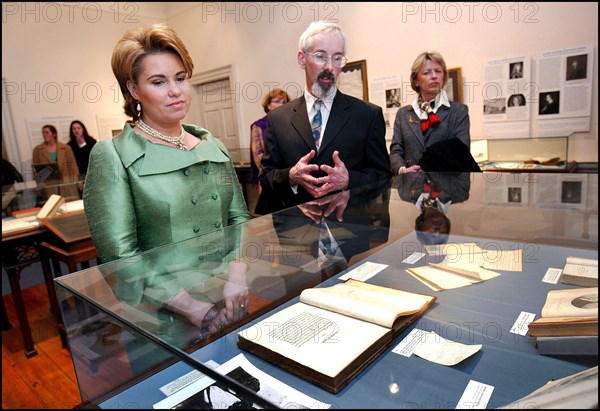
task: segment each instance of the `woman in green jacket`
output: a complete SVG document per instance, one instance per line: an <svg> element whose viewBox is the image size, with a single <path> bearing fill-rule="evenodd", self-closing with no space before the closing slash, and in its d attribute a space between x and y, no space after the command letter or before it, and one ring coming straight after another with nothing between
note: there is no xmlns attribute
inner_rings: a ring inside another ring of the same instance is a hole
<svg viewBox="0 0 600 411"><path fill-rule="evenodd" d="M99 141L92 150L84 191L84 207L92 238L102 261L106 262L133 256L154 248L188 239L210 231L223 231L224 227L247 221L250 217L228 149L208 131L198 126L181 124L189 109L192 93L188 80L193 73L193 63L184 44L174 31L163 25L154 25L149 28L127 32L117 44L112 57L112 67L125 100L124 111L135 121L125 125L121 134L108 141ZM198 250L184 243L157 259L138 258L139 263L118 264L116 294L121 300L133 305L149 303L162 310L177 314L204 332L213 331L239 317L239 311L246 309L248 294L244 274L244 264L235 258L235 246L221 254L224 260L229 259L229 276L222 286L224 305L218 310L212 301L201 300L203 281L218 274L202 268L198 260ZM190 292L192 288L200 291L195 295Z"/></svg>

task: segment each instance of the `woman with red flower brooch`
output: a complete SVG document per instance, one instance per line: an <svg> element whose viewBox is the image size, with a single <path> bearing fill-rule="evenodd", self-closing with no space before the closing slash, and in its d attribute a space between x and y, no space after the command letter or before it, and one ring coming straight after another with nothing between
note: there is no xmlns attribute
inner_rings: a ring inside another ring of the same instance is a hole
<svg viewBox="0 0 600 411"><path fill-rule="evenodd" d="M393 138L390 148L390 158L393 175L407 172L426 171L475 171L466 166L462 170L461 159L465 156L469 157L470 137L470 124L467 105L449 100L444 88L447 82L448 76L446 64L441 54L434 52L424 52L417 57L412 66L410 76L412 89L417 93L415 100L409 105L405 106L398 110L395 121ZM439 161L435 170L429 170L429 165L419 164L426 152L428 158L439 158L440 153L449 161ZM472 162L466 162L471 166Z"/></svg>

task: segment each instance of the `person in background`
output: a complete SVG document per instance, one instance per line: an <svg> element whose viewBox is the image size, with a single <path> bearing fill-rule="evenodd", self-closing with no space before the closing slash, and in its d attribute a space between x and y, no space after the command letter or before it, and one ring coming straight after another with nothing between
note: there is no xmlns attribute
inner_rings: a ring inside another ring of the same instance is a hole
<svg viewBox="0 0 600 411"><path fill-rule="evenodd" d="M260 194L261 188L259 182L259 176L262 169L261 163L263 155L265 151L265 146L267 122L267 116L265 116L251 124L251 183L257 185ZM262 101L262 107L267 114L272 110L290 101L290 97L287 92L279 88L275 88L265 95Z"/></svg>
<svg viewBox="0 0 600 411"><path fill-rule="evenodd" d="M57 163L63 178L76 178L79 174L78 166L72 150L68 145L58 141L58 133L56 128L52 125L46 125L42 127L42 134L44 142L34 147L32 155L32 165L52 162Z"/></svg>
<svg viewBox="0 0 600 411"><path fill-rule="evenodd" d="M85 125L80 120L73 120L70 125L70 139L67 144L70 146L75 156L80 174L87 174L90 153L93 147L96 143L96 139L90 136Z"/></svg>
<svg viewBox="0 0 600 411"><path fill-rule="evenodd" d="M306 85L304 95L268 113L266 148L262 161L263 170L260 175L262 190L256 208L256 213L265 214L306 202L332 193L382 181L390 176L389 159L385 141L385 123L381 107L342 93L335 87L338 77L347 61L346 54L347 47L346 38L340 26L332 22L319 21L311 23L300 38L297 59L300 68L305 71Z"/></svg>
<svg viewBox="0 0 600 411"><path fill-rule="evenodd" d="M60 180L54 180L48 179L40 182L50 185L56 183L59 187L48 187L43 190L41 201L45 201L52 194L58 194L64 197L66 201L78 200L80 197L78 185L79 169L72 149L66 144L59 142L57 129L52 125L46 125L42 127L42 134L44 142L34 147L32 154L32 164L35 174L35 166L47 163L57 163L61 176Z"/></svg>
<svg viewBox="0 0 600 411"><path fill-rule="evenodd" d="M118 42L112 54L112 68L124 98L124 112L135 120L135 124L126 123L122 132L110 141L100 140L92 149L83 193L84 207L92 239L102 261L106 262L133 256L157 247L182 241L213 230L216 237L223 236L223 228L246 221L250 216L227 148L207 130L195 125L181 124L191 106L192 90L189 81L194 65L186 47L175 31L161 24L127 32ZM238 311L246 309L248 296L242 261L231 270L234 274L222 283L224 306L218 309L214 303L202 298L204 282L213 275L200 267L197 250L183 245L175 248L179 252L163 255L155 262L135 264L120 272L116 292L118 298L131 304L150 304L167 313L164 318L172 318L175 314L200 330L219 328L238 317Z"/></svg>
<svg viewBox="0 0 600 411"><path fill-rule="evenodd" d="M443 169L425 170L427 171L480 171L468 168L477 167L469 152L470 146L470 123L467 105L449 100L444 89L448 78L448 71L443 57L437 52L422 52L413 63L410 77L412 89L418 94L412 103L399 109L395 118L393 138L390 148L390 161L393 175L419 171L423 168L419 163L427 152L427 159L434 155L438 157L437 166ZM472 167L462 168L462 160L469 161L468 156L472 162L467 163Z"/></svg>

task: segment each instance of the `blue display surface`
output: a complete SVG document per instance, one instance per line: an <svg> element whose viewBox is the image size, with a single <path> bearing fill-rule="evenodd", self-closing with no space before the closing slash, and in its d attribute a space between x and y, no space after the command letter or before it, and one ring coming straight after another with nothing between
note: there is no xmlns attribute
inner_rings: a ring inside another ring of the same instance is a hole
<svg viewBox="0 0 600 411"><path fill-rule="evenodd" d="M277 379L317 400L330 404L334 408L455 408L470 380L494 387L487 408L495 408L513 402L537 389L550 380L559 379L598 364L598 356L575 357L543 356L537 352L535 338L513 334L509 331L522 312L533 313L538 318L549 290L576 287L562 284L550 284L541 281L548 268L562 268L566 257L572 256L597 259L598 251L454 235L450 235L448 243L476 242L483 250L523 250L523 272L498 271L500 276L471 286L435 292L406 272L406 268L419 266L436 261L436 257L427 256L412 265L402 262L414 252L417 239L414 232L393 242L318 286L329 286L341 281L337 278L366 261L389 265L367 282L417 293L435 295L437 299L433 307L399 336L391 347L365 369L341 392L334 395L284 371L278 367L246 353L246 357L257 367ZM440 365L415 356L405 357L391 351L414 328L435 332L445 339L471 345L482 344L481 351L452 367ZM149 408L166 397L158 388L191 371L192 367L178 362L99 404L101 408ZM201 362L213 361L222 364L244 351L237 349L237 330L196 351L191 356ZM276 311L298 301L297 297L279 306ZM529 408L535 404L520 404L518 408ZM247 325L260 321L262 316Z"/></svg>

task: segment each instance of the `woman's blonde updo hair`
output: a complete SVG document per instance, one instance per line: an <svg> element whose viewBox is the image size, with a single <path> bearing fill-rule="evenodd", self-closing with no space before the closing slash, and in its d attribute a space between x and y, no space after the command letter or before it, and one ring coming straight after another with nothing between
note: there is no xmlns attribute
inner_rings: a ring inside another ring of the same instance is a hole
<svg viewBox="0 0 600 411"><path fill-rule="evenodd" d="M440 64L443 70L444 74L444 81L442 85L442 90L447 83L448 79L448 73L445 61L440 53L433 51L435 52L424 52L419 55L415 60L411 68L411 76L410 74L411 87L414 91L420 94L420 88L417 82L417 77L418 73L425 64L427 60L431 60Z"/></svg>
<svg viewBox="0 0 600 411"><path fill-rule="evenodd" d="M113 72L118 82L125 101L124 106L125 114L137 120L139 114L136 108L138 103L128 90L126 82L130 81L137 84L138 77L141 69L141 62L145 56L165 52L171 52L178 56L181 60L188 78L192 75L194 66L188 51L182 41L174 31L163 24L157 24L147 28L142 28L127 32L118 42L113 52L111 62Z"/></svg>

